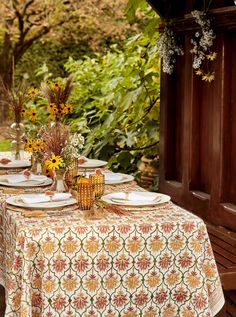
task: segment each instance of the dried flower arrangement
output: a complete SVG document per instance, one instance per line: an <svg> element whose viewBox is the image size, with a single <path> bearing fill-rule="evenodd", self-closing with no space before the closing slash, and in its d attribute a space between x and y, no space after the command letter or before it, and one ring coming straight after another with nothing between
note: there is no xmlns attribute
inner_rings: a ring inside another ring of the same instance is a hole
<svg viewBox="0 0 236 317"><path fill-rule="evenodd" d="M183 55L184 53L182 47L177 43L173 30L168 26L169 27L165 27L164 31L159 37L157 40L158 51L159 55L162 60L162 71L168 74L172 74L174 69L174 67L176 60L176 55Z"/></svg>
<svg viewBox="0 0 236 317"><path fill-rule="evenodd" d="M45 146L45 159L46 159L45 163L48 168L54 170L62 168L66 168L72 163L74 159L78 159L80 156L80 152L83 147L84 139L82 135L78 133L71 135L69 127L58 122L54 124L43 126L40 132L41 137L44 142Z"/></svg>
<svg viewBox="0 0 236 317"><path fill-rule="evenodd" d="M50 82L46 84L42 84L42 92L45 97L47 100L48 104L47 108L49 113L52 120L57 122L62 120L62 119L64 115L72 112L72 106L71 104L67 102L73 88L73 80L71 76L67 79L67 80L65 84L57 82Z"/></svg>
<svg viewBox="0 0 236 317"><path fill-rule="evenodd" d="M215 36L214 32L211 26L211 21L209 16L207 12L203 11L198 11L196 10L192 12L192 16L194 17L196 22L200 27L199 31L195 32L194 36L191 40L193 47L190 52L193 54L193 68L196 74L200 76L202 80L209 82L213 81L215 77L215 73L210 68L211 62L215 60L217 56L217 53L211 50Z"/></svg>

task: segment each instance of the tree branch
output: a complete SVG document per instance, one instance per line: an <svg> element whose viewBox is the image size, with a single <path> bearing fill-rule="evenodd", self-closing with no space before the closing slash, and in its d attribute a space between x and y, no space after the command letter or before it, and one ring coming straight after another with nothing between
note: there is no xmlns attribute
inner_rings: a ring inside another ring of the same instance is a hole
<svg viewBox="0 0 236 317"><path fill-rule="evenodd" d="M128 152L135 151L141 151L155 146L159 144L159 141L156 141L155 143L142 147L138 148L122 147L117 146L116 149L117 150L130 151Z"/></svg>

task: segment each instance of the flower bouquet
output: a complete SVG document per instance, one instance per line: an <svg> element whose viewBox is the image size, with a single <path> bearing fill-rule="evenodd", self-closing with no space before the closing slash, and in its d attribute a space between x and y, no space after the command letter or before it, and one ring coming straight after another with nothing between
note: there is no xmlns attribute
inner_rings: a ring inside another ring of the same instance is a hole
<svg viewBox="0 0 236 317"><path fill-rule="evenodd" d="M80 152L83 146L84 140L83 136L77 133L73 134L70 134L70 130L68 126L58 122L43 127L40 132L43 141L45 145L45 164L49 169L54 171L55 174L53 187L52 189L59 192L63 192L68 191L68 187L65 181L65 174L69 167L71 167L72 163L80 157Z"/></svg>

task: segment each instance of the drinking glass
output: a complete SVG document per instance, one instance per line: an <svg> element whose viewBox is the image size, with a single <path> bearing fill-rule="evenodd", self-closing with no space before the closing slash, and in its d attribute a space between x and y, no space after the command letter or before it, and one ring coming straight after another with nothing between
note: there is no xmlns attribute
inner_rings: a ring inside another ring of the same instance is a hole
<svg viewBox="0 0 236 317"><path fill-rule="evenodd" d="M100 174L91 174L90 173L89 178L92 184L94 184L95 188L95 197L97 198L101 197L104 193L105 189L105 179L104 175Z"/></svg>
<svg viewBox="0 0 236 317"><path fill-rule="evenodd" d="M77 185L78 201L78 205L81 210L89 210L93 209L94 205L95 197L95 185L90 182L86 183L80 183Z"/></svg>

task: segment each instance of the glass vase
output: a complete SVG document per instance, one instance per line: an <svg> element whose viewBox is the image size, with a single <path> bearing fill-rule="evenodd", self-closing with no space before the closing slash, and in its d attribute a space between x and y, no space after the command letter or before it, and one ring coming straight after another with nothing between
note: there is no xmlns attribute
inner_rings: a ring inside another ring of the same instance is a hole
<svg viewBox="0 0 236 317"><path fill-rule="evenodd" d="M51 191L52 190L56 192L68 192L69 190L69 189L66 183L65 178L65 169L57 169L59 170L55 170L54 179L54 181L51 187Z"/></svg>
<svg viewBox="0 0 236 317"><path fill-rule="evenodd" d="M12 140L12 149L15 161L16 160L21 160L21 151L23 147L23 138L25 134L24 131L24 126L23 124L18 122L14 122L10 127L10 136Z"/></svg>
<svg viewBox="0 0 236 317"><path fill-rule="evenodd" d="M36 156L32 155L31 158L31 167L32 165L31 170L32 172L37 175L41 175L42 173L42 163L40 159Z"/></svg>

